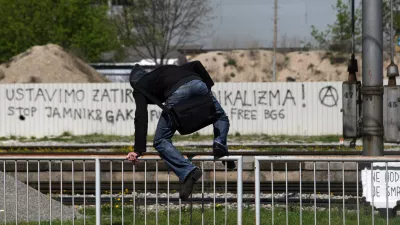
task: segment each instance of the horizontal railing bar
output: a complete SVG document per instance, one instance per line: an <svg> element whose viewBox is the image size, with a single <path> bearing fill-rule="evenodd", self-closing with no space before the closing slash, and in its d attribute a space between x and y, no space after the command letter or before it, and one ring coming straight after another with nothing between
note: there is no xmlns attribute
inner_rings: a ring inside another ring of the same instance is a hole
<svg viewBox="0 0 400 225"><path fill-rule="evenodd" d="M310 162L308 161L323 162L376 162L400 162L400 157L398 156L344 156L340 157L336 156L331 157L327 157L315 156L317 157L303 156L257 156L253 158L257 161L278 161L282 162L287 161L299 161L303 162L305 161Z"/></svg>
<svg viewBox="0 0 400 225"><path fill-rule="evenodd" d="M329 157L334 156L340 156L344 155L349 156L362 156L362 152L357 150L351 150L347 151L339 150L338 151L334 150L329 151L311 150L307 151L301 150L279 151L244 150L230 150L230 156L314 156L317 154L320 156L325 156ZM103 156L111 156L118 155L122 157L124 154L119 153L110 151L100 152L96 152L88 151L84 152L62 151L47 153L31 151L23 152L23 156L40 156L44 154L54 156L73 156L77 155L90 157L94 155ZM181 151L181 154L185 156L214 156L212 150L210 151ZM9 150L4 151L6 152L0 152L0 156L21 155L21 152ZM384 153L385 156L400 156L400 151L392 150L385 150ZM160 154L157 152L146 152L141 156L157 156Z"/></svg>
<svg viewBox="0 0 400 225"><path fill-rule="evenodd" d="M95 149L120 148L127 148L132 146L125 144L81 144L68 143L64 144L45 145L20 144L8 144L0 145L0 149L25 148L29 149L46 148L52 148L76 149L83 148L87 149L91 148ZM308 143L301 144L297 143L279 144L255 144L257 143L247 144L234 143L229 145L231 147L239 147L244 146L253 148L274 147L280 147L287 148L294 147L298 148L307 147L323 147L327 148L327 147L331 148L342 147L351 147L348 145L343 144L327 143L322 143L318 144ZM212 147L212 144L180 144L178 143L174 145L177 147L200 148L208 148ZM386 144L385 146L393 147L397 147L399 145L393 144ZM153 144L147 144L146 147L153 147Z"/></svg>
<svg viewBox="0 0 400 225"><path fill-rule="evenodd" d="M48 156L37 156L21 155L15 156L17 155L12 155L8 156L0 156L0 160L18 160L22 161L31 160L42 160L40 161L49 160L94 160L98 158L100 160L122 160L127 161L125 157L121 157L120 155L116 156L108 156L110 155L102 156ZM219 161L223 160L228 161L235 161L239 160L242 156L227 156L216 159L212 156L196 156L191 159L193 161ZM161 160L163 159L158 156L143 156L145 157L140 157L139 160L149 161L152 160Z"/></svg>

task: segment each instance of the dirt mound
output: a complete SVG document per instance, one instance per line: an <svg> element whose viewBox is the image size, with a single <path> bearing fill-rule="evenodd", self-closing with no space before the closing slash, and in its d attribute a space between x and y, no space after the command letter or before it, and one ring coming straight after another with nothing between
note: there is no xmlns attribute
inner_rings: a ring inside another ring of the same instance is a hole
<svg viewBox="0 0 400 225"><path fill-rule="evenodd" d="M273 52L264 50L235 50L233 51L227 51L209 52L193 56L188 56L189 61L200 60L216 82L267 82L272 81L272 68ZM347 64L351 54L342 54L323 51L305 51L303 52L292 52L285 54L277 53L276 61L277 69L277 80L282 82L291 81L307 82L308 81L344 81L348 79ZM362 80L362 58L360 54L357 54L358 68L357 79ZM386 68L390 62L389 56L385 56L383 67L383 76L386 80ZM395 58L395 63L398 63L398 58Z"/></svg>
<svg viewBox="0 0 400 225"><path fill-rule="evenodd" d="M311 51L309 52L295 52L289 53L285 56L289 58L287 67L282 70L278 72L278 81L286 81L289 77L301 82L306 81L343 81L348 78L347 65L350 55L338 55L332 54L322 51ZM360 66L361 66L360 60L358 57L359 66L359 70L361 70ZM358 78L361 79L361 73L358 73Z"/></svg>
<svg viewBox="0 0 400 225"><path fill-rule="evenodd" d="M209 52L198 55L190 59L190 61L198 60L202 62L205 67L212 77L214 81L219 82L257 82L270 81L272 78L272 52L263 50L236 50L228 52ZM282 67L285 63L285 57L281 54L277 54L277 65Z"/></svg>
<svg viewBox="0 0 400 225"><path fill-rule="evenodd" d="M35 46L20 54L14 57L8 62L0 65L0 83L98 83L109 82L109 80L107 79L90 66L80 59L64 51L62 47L52 44L41 46Z"/></svg>

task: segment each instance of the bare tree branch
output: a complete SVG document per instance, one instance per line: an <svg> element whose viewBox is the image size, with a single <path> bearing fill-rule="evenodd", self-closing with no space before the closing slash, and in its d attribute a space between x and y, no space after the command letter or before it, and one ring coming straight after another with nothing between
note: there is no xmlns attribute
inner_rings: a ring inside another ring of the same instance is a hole
<svg viewBox="0 0 400 225"><path fill-rule="evenodd" d="M184 45L189 44L206 37L206 33L202 35L203 29L212 18L212 9L208 0L128 0L129 4L123 5L119 15L115 16L115 25L119 33L119 37L122 44L127 47L132 47L142 58L151 58L157 65L164 64L164 60L170 52L174 51Z"/></svg>

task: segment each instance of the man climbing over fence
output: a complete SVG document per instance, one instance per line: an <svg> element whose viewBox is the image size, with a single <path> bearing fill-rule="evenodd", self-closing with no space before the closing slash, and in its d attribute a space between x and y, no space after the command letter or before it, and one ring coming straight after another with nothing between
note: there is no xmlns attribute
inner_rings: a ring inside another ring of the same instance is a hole
<svg viewBox="0 0 400 225"><path fill-rule="evenodd" d="M171 139L176 131L183 135L192 133L209 125L213 125L214 138L213 143L213 154L217 158L229 155L227 144L227 137L230 125L228 118L220 104L212 93L210 88L215 84L199 60L178 66L176 65L167 65L161 66L148 73L138 65L135 65L130 74L130 83L134 90L133 95L136 103L135 120L135 133L134 152L130 152L127 156L127 159L136 163L138 159L146 150L146 143L148 123L148 117L147 104L156 104L162 108L162 112L155 133L153 145L159 153L161 158L165 160L170 169L174 172L179 179L182 185L179 195L182 200L187 200L193 190L194 184L201 178L202 174L201 170L184 157L174 146ZM229 160L226 165L230 169L235 169L235 163Z"/></svg>

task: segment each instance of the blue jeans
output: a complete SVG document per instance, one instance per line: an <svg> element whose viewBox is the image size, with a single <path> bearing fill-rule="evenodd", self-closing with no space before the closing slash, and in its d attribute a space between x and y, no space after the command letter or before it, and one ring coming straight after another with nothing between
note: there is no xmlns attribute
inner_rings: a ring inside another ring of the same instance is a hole
<svg viewBox="0 0 400 225"><path fill-rule="evenodd" d="M166 113L162 112L160 119L159 119L155 134L153 145L159 153L161 158L165 160L169 167L177 176L182 183L188 174L196 168L189 160L183 157L183 156L174 146L171 139L176 131L172 126L172 122ZM167 107L170 107L179 102L195 96L212 95L217 111L218 119L213 125L214 141L220 143L227 149L227 136L229 129L229 120L220 104L209 90L204 82L199 80L192 80L179 87L165 102Z"/></svg>

